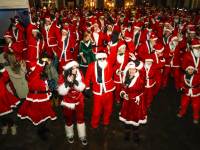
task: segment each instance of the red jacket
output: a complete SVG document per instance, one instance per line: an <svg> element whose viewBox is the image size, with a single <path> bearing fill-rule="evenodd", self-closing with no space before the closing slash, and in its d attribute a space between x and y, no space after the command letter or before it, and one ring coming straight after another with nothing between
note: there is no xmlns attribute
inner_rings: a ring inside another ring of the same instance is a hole
<svg viewBox="0 0 200 150"><path fill-rule="evenodd" d="M105 93L110 92L111 92L115 89L115 85L114 81L112 77L113 77L113 73L112 68L114 63L115 63L117 52L117 43L113 45L111 45L111 53L106 60L107 64L107 66L103 69L102 70L102 77L103 83L98 83L97 80L97 61L90 63L88 67L86 75L85 74L86 89L90 89L90 79L93 83L93 93L97 95L101 95L102 93L102 85L104 88Z"/></svg>
<svg viewBox="0 0 200 150"><path fill-rule="evenodd" d="M147 41L143 43L140 47L138 51L138 56L143 63L144 63L146 58L147 58L148 54L152 53L153 49L153 48L150 47L150 43L147 39Z"/></svg>
<svg viewBox="0 0 200 150"><path fill-rule="evenodd" d="M140 45L146 41L147 39L145 35L142 30L141 30L139 34L138 40L136 44L135 45L136 53L138 53L138 49ZM131 34L131 38L134 39L134 30Z"/></svg>
<svg viewBox="0 0 200 150"><path fill-rule="evenodd" d="M67 87L66 89L65 85L64 74L60 74L59 79L58 87L58 91L60 95L63 95L63 102L62 100L61 105L66 107L74 109L76 104L77 104L83 101L84 100L84 96L83 96L82 92L85 88L85 84L84 77L81 71L79 70L77 70L77 74L76 79L78 82L78 86L74 85L73 87Z"/></svg>
<svg viewBox="0 0 200 150"><path fill-rule="evenodd" d="M180 88L185 88L185 93L187 96L196 97L200 95L200 90L199 86L200 82L200 78L198 74L197 73L195 74L191 77L189 85L186 81L186 75L182 75L181 78ZM194 88L188 88L190 87L196 87Z"/></svg>
<svg viewBox="0 0 200 150"><path fill-rule="evenodd" d="M96 35L93 31L91 38L92 36L92 38L95 43L95 46L97 46L92 48L95 53L99 52L98 51L103 49L104 45L104 36L102 32L100 30ZM98 40L99 41L95 41L95 37L93 36L97 36Z"/></svg>
<svg viewBox="0 0 200 150"><path fill-rule="evenodd" d="M105 27L106 26L106 22L104 18L103 22L102 20L103 24L101 23L100 19L97 19L97 22L99 26L99 28L103 33L103 25Z"/></svg>

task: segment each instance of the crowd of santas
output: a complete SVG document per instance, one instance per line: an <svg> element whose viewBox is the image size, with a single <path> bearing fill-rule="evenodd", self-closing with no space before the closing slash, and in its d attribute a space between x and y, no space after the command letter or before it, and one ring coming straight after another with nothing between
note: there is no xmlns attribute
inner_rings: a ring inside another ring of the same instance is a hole
<svg viewBox="0 0 200 150"><path fill-rule="evenodd" d="M90 83L93 82L93 91L94 105L91 124L95 133L98 131L98 124L103 108L104 110L103 122L106 129L110 129L110 117L112 113L113 98L117 106L122 106L119 119L125 123L125 140L129 142L130 134L130 125L133 125L135 141L138 141L138 127L140 123L146 123L147 119L146 110L150 110L151 102L154 96L156 97L158 90L166 87L169 74L174 77L175 88L182 93L181 98L181 109L177 116L180 117L185 114L190 100L191 100L193 111L194 123L198 123L200 102L199 76L200 66L199 60L200 54L200 14L191 14L185 11L170 9L157 9L153 7L142 9L144 8L137 7L130 9L121 8L110 11L106 9L94 9L91 11L87 9L79 7L75 9L70 9L64 6L62 10L47 10L40 7L35 18L34 7L30 7L32 19L26 30L22 25L17 15L12 20L12 25L10 30L5 32L4 37L7 43L4 47L3 52L13 52L19 63L26 60L26 68L28 72L27 79L29 88L29 92L17 115L22 119L27 118L32 121L34 125L41 125L37 133L46 132L45 123L48 118L55 121L56 117L51 107L49 100L51 94L47 88L47 81L41 79L41 73L44 79L44 58L58 57L60 74L58 86L58 93L63 96L63 100L61 104L64 108L66 119L65 131L70 143L74 143L73 118L73 113L76 109L77 121L77 127L78 133L83 145L87 145L84 117L84 95L89 97L90 93ZM0 117L11 112L11 106L15 106L18 102L14 99L16 101L7 103L6 109L0 112ZM86 72L82 73L78 68L77 57L80 55L86 67ZM1 81L4 86L7 75L2 66L1 68L2 76ZM87 47L91 44L91 50L83 49L83 46L79 46L82 41ZM85 61L83 56L83 52L86 58L89 52L91 56ZM4 127L4 133L7 132L7 126ZM94 61L90 61L93 56ZM27 40L25 37L26 32Z"/></svg>

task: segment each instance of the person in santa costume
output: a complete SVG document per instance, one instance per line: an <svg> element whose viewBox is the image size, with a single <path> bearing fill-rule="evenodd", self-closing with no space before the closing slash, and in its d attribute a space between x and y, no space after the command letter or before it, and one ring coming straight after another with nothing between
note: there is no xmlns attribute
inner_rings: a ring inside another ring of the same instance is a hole
<svg viewBox="0 0 200 150"><path fill-rule="evenodd" d="M151 55L148 55L146 59L145 58L145 63L144 67L146 72L146 76L145 87L144 98L147 104L147 110L150 110L151 103L153 98L154 90L155 87L154 86L156 83L155 76L157 68L158 69L163 68L165 64L165 60L164 59L158 64L154 64Z"/></svg>
<svg viewBox="0 0 200 150"><path fill-rule="evenodd" d="M110 117L112 113L113 101L113 92L115 89L115 84L113 78L112 80L113 74L113 65L115 62L117 55L117 45L119 33L116 31L114 31L112 36L111 37L112 42L111 47L111 53L108 57L107 55L103 50L98 52L96 55L96 61L90 64L88 67L85 79L86 84L86 88L85 93L87 97L89 97L90 89L90 81L94 82L93 83L93 96L94 102L93 107L92 118L91 122L93 129L93 130L95 134L98 130L98 124L102 113L102 109L104 109L103 120L104 125L105 123L105 127L108 131L110 128Z"/></svg>
<svg viewBox="0 0 200 150"><path fill-rule="evenodd" d="M56 25L53 20L50 16L46 16L45 19L45 23L42 29L42 33L41 33L43 36L46 43L46 47L45 47L49 56L54 56L53 53L53 51L51 50L53 50L57 52L57 41L55 31L56 29Z"/></svg>
<svg viewBox="0 0 200 150"><path fill-rule="evenodd" d="M130 53L134 53L135 51L135 46L131 38L127 38L125 39L126 43L121 39L118 43L118 47L117 58L114 66L113 67L114 76L114 80L116 88L114 93L115 95L115 102L117 106L121 106L120 100L121 100L119 93L120 92L123 85L122 78L123 80L123 72L125 68L129 61ZM128 48L126 48L126 44L128 45ZM129 50L126 50L127 49Z"/></svg>
<svg viewBox="0 0 200 150"><path fill-rule="evenodd" d="M40 57L40 54L44 51L46 42L45 44L45 42L44 39L39 31L38 27L38 23L32 22L30 22L27 28L27 48L26 63L26 67L27 71L30 71L30 62L37 62Z"/></svg>
<svg viewBox="0 0 200 150"><path fill-rule="evenodd" d="M63 100L61 103L64 109L64 113L66 118L65 132L68 139L69 143L73 143L74 141L74 129L73 131L74 110L76 111L77 119L77 128L79 137L83 145L87 145L86 132L86 128L84 120L84 97L82 93L82 92L85 88L84 76L83 75L81 71L77 68L80 65L75 61L68 61L68 63L64 66L63 67L64 71L63 72L59 77L59 83L58 90L59 94L63 96Z"/></svg>
<svg viewBox="0 0 200 150"><path fill-rule="evenodd" d="M192 51L190 51L186 52L182 59L181 64L181 69L185 70L188 66L192 66L196 69L198 70L198 75L200 72L200 65L199 61L200 57L200 43L198 39L194 39L191 45Z"/></svg>
<svg viewBox="0 0 200 150"><path fill-rule="evenodd" d="M7 134L8 127L8 123L11 127L11 131L12 135L16 135L17 132L16 127L17 127L14 123L12 117L11 119L10 113L13 112L12 108L17 106L20 102L17 97L16 97L7 90L6 85L7 81L9 80L9 76L8 73L0 63L0 91L1 89L0 96L0 107L1 105L0 114L0 118L3 126L2 129L2 134Z"/></svg>
<svg viewBox="0 0 200 150"><path fill-rule="evenodd" d="M100 16L98 20L97 19L98 26L99 24L99 28L103 33L106 26L106 22L104 18L104 14L102 13L100 13Z"/></svg>
<svg viewBox="0 0 200 150"><path fill-rule="evenodd" d="M167 45L170 41L172 34L172 32L170 28L166 28L164 31L164 34L161 41L159 42L165 45Z"/></svg>
<svg viewBox="0 0 200 150"><path fill-rule="evenodd" d="M51 94L49 90L47 79L47 75L44 70L45 62L44 63L42 59L47 58L47 52L43 51L37 63L35 62L31 62L31 71L28 73L27 78L29 88L29 92L27 95L25 100L19 110L17 116L21 118L22 119L29 119L36 126L38 126L37 132L41 139L43 140L47 140L47 138L44 133L49 131L45 126L48 118L49 119L54 120L57 118L54 113L51 107L50 98Z"/></svg>
<svg viewBox="0 0 200 150"><path fill-rule="evenodd" d="M120 96L124 99L121 111L120 110L119 120L125 123L125 141L130 141L130 129L132 125L134 132L134 139L137 143L139 141L138 128L140 124L144 124L147 122L146 105L145 100L143 96L144 90L144 84L145 86L144 80L140 75L140 73L144 74L145 72L143 65L143 63L137 60L134 54L132 54L130 58L134 61L129 62L126 67L124 71L123 82L123 86L120 93Z"/></svg>
<svg viewBox="0 0 200 150"><path fill-rule="evenodd" d="M193 50L192 49L191 45L193 41L196 37L196 31L194 27L192 27L188 29L189 34L186 38L187 46L187 50L189 51Z"/></svg>
<svg viewBox="0 0 200 150"><path fill-rule="evenodd" d="M196 73L196 69L192 66L188 66L186 69L186 73L181 76L181 83L180 85L182 93L181 98L181 109L177 115L179 117L181 117L186 113L187 107L191 99L191 104L193 109L193 113L194 123L198 124L199 114L199 108L200 98L199 100L200 90L199 86L200 82L200 78L198 74Z"/></svg>
<svg viewBox="0 0 200 150"><path fill-rule="evenodd" d="M13 52L15 55L18 61L21 62L22 60L22 54L23 50L22 47L17 44L14 39L13 36L12 36L10 31L6 31L4 34L5 42L6 40L6 45L4 45L3 50L5 53L8 52Z"/></svg>
<svg viewBox="0 0 200 150"><path fill-rule="evenodd" d="M80 66L81 66L83 70L83 74L85 75L87 71L87 68L89 64L95 61L95 56L92 49L92 44L93 46L94 42L91 37L91 34L87 32L85 32L83 39L80 43L79 50L79 54L81 57L81 61Z"/></svg>
<svg viewBox="0 0 200 150"><path fill-rule="evenodd" d="M63 69L63 67L67 62L68 61L73 60L73 58L72 54L74 50L75 42L74 38L71 36L70 35L70 31L69 27L64 26L62 29L61 26L58 21L58 23L56 27L56 31L55 31L58 42L58 48L57 53L59 60L60 64L59 62L59 69L61 73Z"/></svg>
<svg viewBox="0 0 200 150"><path fill-rule="evenodd" d="M104 39L104 50L105 50L107 55L111 54L110 53L110 40L111 42L110 36L112 35L114 27L113 29L113 26L111 24L107 24L105 28Z"/></svg>
<svg viewBox="0 0 200 150"><path fill-rule="evenodd" d="M150 39L143 43L140 47L138 51L138 56L139 60L143 62L144 64L145 60L149 54L153 52L153 46L155 46L157 42L158 37L157 37L155 33L153 32L152 34L151 32Z"/></svg>
<svg viewBox="0 0 200 150"><path fill-rule="evenodd" d="M10 30L9 30L12 36L15 41L17 46L21 47L23 50L23 58L25 61L26 57L25 59L27 47L25 35L25 28L21 22L20 23L19 16L16 16L12 19L11 17L11 25L12 23L11 27L12 26Z"/></svg>

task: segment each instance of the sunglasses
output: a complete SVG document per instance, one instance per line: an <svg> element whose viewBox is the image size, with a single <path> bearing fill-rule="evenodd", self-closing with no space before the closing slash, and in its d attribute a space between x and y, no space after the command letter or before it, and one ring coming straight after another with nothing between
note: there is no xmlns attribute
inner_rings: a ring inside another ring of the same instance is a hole
<svg viewBox="0 0 200 150"><path fill-rule="evenodd" d="M106 60L106 58L99 58L96 60Z"/></svg>

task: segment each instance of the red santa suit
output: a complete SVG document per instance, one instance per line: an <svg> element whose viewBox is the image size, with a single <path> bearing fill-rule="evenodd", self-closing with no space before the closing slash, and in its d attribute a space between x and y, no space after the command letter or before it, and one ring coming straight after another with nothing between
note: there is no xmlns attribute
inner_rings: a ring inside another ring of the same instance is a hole
<svg viewBox="0 0 200 150"><path fill-rule="evenodd" d="M82 93L82 92L85 88L84 79L84 77L81 71L77 69L77 73L75 79L76 80L78 81L78 87L77 85L65 87L64 73L59 76L58 90L59 94L63 96L63 101L62 99L61 105L64 109L64 113L66 118L66 122L65 129L67 137L69 138L74 136L73 126L74 114L74 110L76 111L77 121L77 127L79 138L82 138L86 136L85 126L84 119L84 97ZM66 64L63 68L64 68L64 71L69 69L74 66L79 66L77 62L75 61L70 61L70 62Z"/></svg>
<svg viewBox="0 0 200 150"><path fill-rule="evenodd" d="M58 48L57 53L59 60L60 64L59 62L59 69L62 73L63 67L67 62L68 61L73 60L72 51L70 49L71 47L74 51L75 41L73 37L69 35L69 28L67 27L65 27L61 30L68 33L67 37L63 37L61 33L60 35L60 27L56 26L56 35L58 42Z"/></svg>
<svg viewBox="0 0 200 150"><path fill-rule="evenodd" d="M80 29L75 29L74 33L73 31L73 36L75 40L76 45L75 43L75 49L73 55L73 60L77 61L77 57L79 53L79 48L80 42L82 38L82 33Z"/></svg>
<svg viewBox="0 0 200 150"><path fill-rule="evenodd" d="M181 99L181 110L178 112L182 115L184 115L186 113L187 107L191 99L191 103L193 110L193 118L196 120L198 120L199 116L199 108L200 98L199 100L200 90L199 86L200 82L200 78L198 74L197 73L193 75L190 80L188 84L186 77L186 75L185 74L181 76L181 82L180 87L185 89L185 94L182 94ZM193 68L194 70L194 67L190 66L188 66L188 68ZM187 71L187 68L186 69Z"/></svg>
<svg viewBox="0 0 200 150"><path fill-rule="evenodd" d="M42 29L42 33L41 33L43 36L46 43L46 47L45 47L49 56L53 56L53 52L52 50L56 51L57 53L57 41L55 33L56 28L56 24L54 23L50 17L51 16L48 16L44 19L47 20L48 20L52 23L49 25L47 27L45 23Z"/></svg>
<svg viewBox="0 0 200 150"><path fill-rule="evenodd" d="M112 31L108 31L104 33L104 43L106 41L108 44L107 43L106 47L104 47L104 49L107 55L111 54L110 53L110 49L109 44L111 40L110 36L113 34L113 29L114 29L111 24L108 24L107 27L109 26L112 27Z"/></svg>
<svg viewBox="0 0 200 150"><path fill-rule="evenodd" d="M147 104L147 108L150 108L153 97L154 91L154 87L155 89L154 85L156 84L155 74L156 76L156 71L159 69L163 68L165 64L165 60L162 61L158 64L151 63L153 64L149 65L145 62L146 78L145 84L145 88L144 97ZM153 63L153 58L152 60L151 55L147 56L147 60L146 58L145 61L152 61Z"/></svg>
<svg viewBox="0 0 200 150"><path fill-rule="evenodd" d="M102 74L98 76L98 72L97 68L98 68L97 64L98 62L96 61L92 63L89 64L85 78L86 85L86 89L90 89L90 81L94 82L93 83L93 94L94 102L93 107L92 118L91 123L94 128L97 128L102 112L102 108L104 109L103 122L106 126L107 125L110 123L110 119L109 119L112 113L113 99L113 92L115 89L115 84L113 78L112 80L113 74L112 67L115 62L117 53L117 43L111 45L111 53L108 57L105 62L104 67L102 67ZM100 52L96 54L96 59L101 58L105 58L107 57L106 53L105 53ZM101 81L98 81L98 80L101 75Z"/></svg>
<svg viewBox="0 0 200 150"><path fill-rule="evenodd" d="M103 41L104 43L104 36L102 32L100 31L96 32L98 33L94 32L92 34L92 38L95 43L95 47L91 48L93 49L93 52L97 53L99 51L103 49L104 45Z"/></svg>
<svg viewBox="0 0 200 150"><path fill-rule="evenodd" d="M19 24L19 20L16 18L13 20L17 23L15 23L16 28L14 28L14 27L10 29L11 34L12 36L15 40L17 46L22 48L23 50L23 59L27 60L26 59L25 57L27 52L26 49L27 51L27 46L25 36L25 28ZM14 31L17 30L17 32Z"/></svg>
<svg viewBox="0 0 200 150"><path fill-rule="evenodd" d="M130 124L135 126L139 126L140 124L144 124L147 122L146 105L145 100L143 96L144 90L144 81L140 76L140 72L144 72L144 68L142 63L141 61L139 66L134 66L136 65L132 62L129 62L127 65L123 79L123 83L125 82L125 78L127 71L128 73L129 68L136 68L137 70L137 71L134 76L134 77L128 87L126 85L122 87L122 89L120 93L120 96L123 97L123 94L127 94L129 99L129 100L124 99L121 111L120 112L119 120L120 120L126 124Z"/></svg>
<svg viewBox="0 0 200 150"><path fill-rule="evenodd" d="M164 87L166 87L167 83L167 81L170 70L172 70L174 78L175 83L175 87L178 91L180 88L180 63L181 59L180 48L179 44L174 47L171 46L172 42L174 39L178 39L177 36L173 36L171 39L171 42L165 46L165 48L163 52L167 55L169 55L168 59L167 57L166 59L165 66L162 76L162 82L161 86ZM173 52L169 52L172 50L174 50Z"/></svg>
<svg viewBox="0 0 200 150"><path fill-rule="evenodd" d="M22 59L22 54L23 50L16 42L14 43L9 43L8 45L4 45L3 51L6 53L7 52L13 52L20 63ZM4 38L9 37L9 38L13 38L10 31L6 31L4 34Z"/></svg>
<svg viewBox="0 0 200 150"><path fill-rule="evenodd" d="M40 55L43 51L45 47L45 43L43 39L40 39L36 40L32 34L32 32L33 30L39 32L39 31L36 27L35 25L37 24L31 22L31 24L30 22L27 28L27 50L26 63L26 67L29 72L30 68L30 61L35 62L39 59Z"/></svg>
<svg viewBox="0 0 200 150"><path fill-rule="evenodd" d="M116 88L114 93L115 95L115 100L116 102L120 102L120 97L119 92L120 92L123 85L122 78L123 80L123 75L122 73L129 61L129 55L130 57L129 53L134 53L135 49L134 43L133 42L130 37L130 39L126 40L128 46L128 50L126 50L125 54L121 55L123 56L117 55L117 58L114 66L113 67L114 76L114 80ZM121 47L126 46L125 43L126 42L121 41L118 44L118 51ZM118 75L118 71L121 71L120 75L119 73Z"/></svg>
<svg viewBox="0 0 200 150"><path fill-rule="evenodd" d="M49 101L51 94L48 90L48 84L47 80L43 80L39 77L44 68L45 63L44 62L42 66L40 63L31 62L32 69L31 67L32 72L28 75L27 79L28 83L29 91L25 100L19 110L17 116L21 118L22 119L29 119L35 125L37 125L45 121L50 118L51 120L55 120L57 118L56 117L51 107L50 101Z"/></svg>
<svg viewBox="0 0 200 150"><path fill-rule="evenodd" d="M99 28L103 33L104 31L104 27L106 26L106 22L104 18L102 21L99 17L99 19L97 19L97 22L99 26ZM102 15L99 16L102 17L103 16L104 17L103 13Z"/></svg>
<svg viewBox="0 0 200 150"><path fill-rule="evenodd" d="M3 77L0 78L0 88L1 86L0 91L1 89L0 96L0 105L1 107L0 112L0 116L6 115L12 112L13 111L12 108L17 106L20 102L17 98L18 97L16 97L7 90L6 85L7 81L9 80L9 76L7 71L4 68L0 70L0 71L3 76Z"/></svg>

